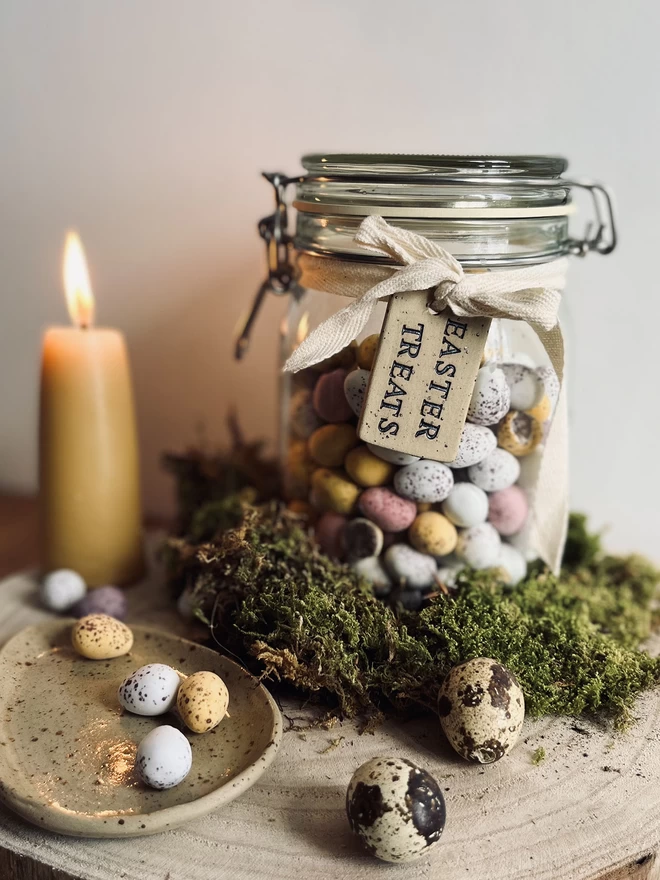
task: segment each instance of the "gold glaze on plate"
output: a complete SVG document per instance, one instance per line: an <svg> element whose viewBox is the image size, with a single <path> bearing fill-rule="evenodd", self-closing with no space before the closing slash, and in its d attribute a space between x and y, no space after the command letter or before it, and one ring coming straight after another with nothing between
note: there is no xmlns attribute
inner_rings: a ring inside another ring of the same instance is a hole
<svg viewBox="0 0 660 880"><path fill-rule="evenodd" d="M89 837L143 836L178 826L227 803L249 788L273 761L281 740L282 726L280 711L264 687L237 664L213 651L167 633L141 626L132 626L135 639L130 654L109 660L87 660L74 653L69 642L73 621L61 619L26 628L10 640L0 653L0 801L29 821L60 834ZM229 713L215 730L204 734L190 733L172 713L156 717L142 717L126 713L117 702L117 690L123 679L139 667L152 662L167 663L185 675L207 669L220 675L229 688ZM164 792L147 788L140 782L132 769L137 745L148 732L164 723L182 729L192 745L193 761L191 772L181 784Z"/></svg>

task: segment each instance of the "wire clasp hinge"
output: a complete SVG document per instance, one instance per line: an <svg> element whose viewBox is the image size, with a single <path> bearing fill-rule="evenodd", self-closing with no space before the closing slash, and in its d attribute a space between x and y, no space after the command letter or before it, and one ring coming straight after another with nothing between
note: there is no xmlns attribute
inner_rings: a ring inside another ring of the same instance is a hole
<svg viewBox="0 0 660 880"><path fill-rule="evenodd" d="M257 291L251 307L246 316L242 319L235 343L235 358L239 360L243 357L249 346L249 337L259 311L268 292L278 295L294 292L298 289L293 276L293 266L291 261L292 237L288 231L288 212L285 197L287 185L297 180L278 172L268 173L264 172L263 177L273 186L276 204L275 211L259 221L258 231L266 246L268 275Z"/></svg>
<svg viewBox="0 0 660 880"><path fill-rule="evenodd" d="M572 187L578 187L587 191L591 197L595 215L595 221L587 224L584 239L568 239L568 253L583 257L594 251L603 255L609 254L615 249L617 242L617 232L614 213L613 195L606 185L587 179L579 179L565 181Z"/></svg>

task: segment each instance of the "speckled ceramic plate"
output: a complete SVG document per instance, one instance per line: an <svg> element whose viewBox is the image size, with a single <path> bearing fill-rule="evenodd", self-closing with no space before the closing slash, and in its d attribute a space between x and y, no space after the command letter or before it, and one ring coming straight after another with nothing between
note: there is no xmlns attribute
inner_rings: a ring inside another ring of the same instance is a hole
<svg viewBox="0 0 660 880"><path fill-rule="evenodd" d="M90 661L75 655L70 646L71 621L61 619L26 628L7 643L0 653L0 801L34 824L63 834L88 837L143 836L178 826L229 802L251 786L273 761L280 743L282 729L281 714L268 692L237 664L215 652L175 636L145 627L133 625L134 645L129 655L105 661ZM215 730L199 736L185 731L192 746L193 764L189 775L179 786L163 792L146 788L136 777L133 767L137 744L155 726L166 723L182 727L173 714L152 718L134 716L120 709L115 692L122 680L139 666L152 662L166 663L186 674L205 669L219 674L229 687L229 714Z"/></svg>

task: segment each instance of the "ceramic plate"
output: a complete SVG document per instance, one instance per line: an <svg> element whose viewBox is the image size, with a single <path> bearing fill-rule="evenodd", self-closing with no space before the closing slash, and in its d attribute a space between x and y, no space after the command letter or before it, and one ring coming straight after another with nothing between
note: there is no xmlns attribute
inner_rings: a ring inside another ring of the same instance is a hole
<svg viewBox="0 0 660 880"><path fill-rule="evenodd" d="M71 620L59 620L26 628L7 643L0 653L0 801L31 822L62 834L89 837L115 837L147 835L177 826L227 803L249 788L273 761L282 737L281 714L267 690L237 664L213 651L167 633L133 625L134 645L129 655L105 661L84 660L70 648ZM116 693L121 681L140 666L153 662L167 663L185 674L207 669L220 675L229 687L229 714L214 731L199 735L184 731L192 746L193 764L189 776L176 787L162 792L147 788L137 779L133 767L137 744L150 730L162 723L183 727L172 713L154 719L132 715L119 708Z"/></svg>

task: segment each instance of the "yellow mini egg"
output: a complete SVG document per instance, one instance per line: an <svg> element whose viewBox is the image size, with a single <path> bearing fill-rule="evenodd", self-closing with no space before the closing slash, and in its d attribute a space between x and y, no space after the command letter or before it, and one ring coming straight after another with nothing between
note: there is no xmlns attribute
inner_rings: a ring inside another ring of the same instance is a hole
<svg viewBox="0 0 660 880"><path fill-rule="evenodd" d="M189 729L196 733L205 733L216 727L226 715L229 701L229 695L227 687L223 680L217 675L209 671L201 671L192 674L183 681L179 688L177 698L177 709L182 720Z"/></svg>
<svg viewBox="0 0 660 880"><path fill-rule="evenodd" d="M325 468L320 468L313 473L311 481L311 492L312 504L324 512L328 511L345 515L352 512L360 494L360 488L349 480L342 472Z"/></svg>
<svg viewBox="0 0 660 880"><path fill-rule="evenodd" d="M550 418L552 411L552 404L548 396L544 395L540 402L533 408L527 411L527 414L538 421L542 423L546 421Z"/></svg>
<svg viewBox="0 0 660 880"><path fill-rule="evenodd" d="M420 552L434 556L446 556L453 552L457 543L457 531L453 523L443 515L434 511L427 511L417 515L408 532L409 539L414 548Z"/></svg>
<svg viewBox="0 0 660 880"><path fill-rule="evenodd" d="M357 445L358 441L356 429L353 425L345 422L328 424L317 429L308 440L308 446L310 457L319 465L330 468L341 466L347 453Z"/></svg>
<svg viewBox="0 0 660 880"><path fill-rule="evenodd" d="M283 483L283 495L288 500L305 500L309 492L311 476L317 465L310 459L307 448L307 444L303 441L298 441L291 444L288 451Z"/></svg>
<svg viewBox="0 0 660 880"><path fill-rule="evenodd" d="M344 466L348 474L360 487L375 487L384 485L390 481L394 472L394 466L373 454L364 444L349 451L344 462Z"/></svg>
<svg viewBox="0 0 660 880"><path fill-rule="evenodd" d="M312 365L311 369L317 372L324 373L332 371L339 368L346 369L350 369L354 366L357 347L357 342L354 340L345 347L345 348L322 361L316 364Z"/></svg>
<svg viewBox="0 0 660 880"><path fill-rule="evenodd" d="M362 369L371 370L372 368L380 338L379 334L372 334L364 339L359 345L357 351L357 365Z"/></svg>
<svg viewBox="0 0 660 880"><path fill-rule="evenodd" d="M125 655L130 651L133 645L133 635L128 626L116 619L104 614L92 614L78 620L72 629L71 640L73 648L78 654L89 659L100 660L109 659Z"/></svg>
<svg viewBox="0 0 660 880"><path fill-rule="evenodd" d="M539 446L543 439L543 428L541 422L527 413L511 410L501 423L498 432L498 445L516 457L526 456Z"/></svg>

